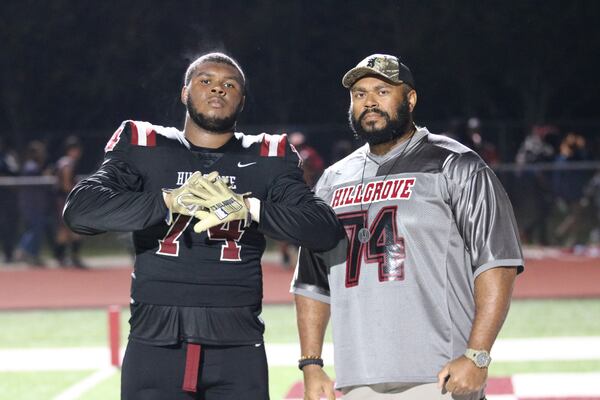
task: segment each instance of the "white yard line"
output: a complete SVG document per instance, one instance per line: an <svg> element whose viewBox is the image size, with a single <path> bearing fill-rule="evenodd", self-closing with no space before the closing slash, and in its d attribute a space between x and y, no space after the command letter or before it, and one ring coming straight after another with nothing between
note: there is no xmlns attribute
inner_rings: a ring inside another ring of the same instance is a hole
<svg viewBox="0 0 600 400"><path fill-rule="evenodd" d="M549 337L545 338L503 339L497 341L493 347L491 355L494 361L535 361L558 360L562 361L569 360L600 360L600 337Z"/></svg>
<svg viewBox="0 0 600 400"><path fill-rule="evenodd" d="M112 376L117 370L116 368L112 367L107 367L97 371L91 375L68 388L64 391L52 399L55 400L74 400L79 399L81 395L93 388L106 379Z"/></svg>
<svg viewBox="0 0 600 400"><path fill-rule="evenodd" d="M542 361L556 360L560 361L573 360L600 360L600 337L555 337L551 338L502 339L497 340L491 354L493 361L513 362ZM266 348L269 365L278 366L295 365L300 354L299 344L267 344ZM331 343L324 343L322 356L326 363L333 364L333 347Z"/></svg>
<svg viewBox="0 0 600 400"><path fill-rule="evenodd" d="M516 400L532 398L545 398L550 399L563 400L579 398L583 399L600 397L600 372L596 373L552 373L518 374L512 376L512 393L505 393L510 388L505 388L501 391L506 394L493 394L493 390L489 392L486 396L488 400ZM294 386L294 394L298 393L298 386L301 382L297 382ZM303 400L300 398L288 398L285 400ZM490 380L494 380L493 376Z"/></svg>
<svg viewBox="0 0 600 400"><path fill-rule="evenodd" d="M600 373L552 373L536 374L533 373L529 374L516 374L512 376L512 382L515 395L519 397L529 397L594 396L600 395Z"/></svg>
<svg viewBox="0 0 600 400"><path fill-rule="evenodd" d="M512 362L543 361L555 360L559 361L574 360L600 360L600 336L593 337L566 337L523 339L501 339L496 342L491 354L494 361ZM0 350L0 372L7 371L49 371L72 370L92 370L103 369L110 364L110 357L108 348L94 347L92 348L55 348L9 349ZM268 360L271 366L295 366L300 353L299 344L267 344L266 348ZM333 364L333 347L331 343L325 343L323 351L323 358L329 365Z"/></svg>

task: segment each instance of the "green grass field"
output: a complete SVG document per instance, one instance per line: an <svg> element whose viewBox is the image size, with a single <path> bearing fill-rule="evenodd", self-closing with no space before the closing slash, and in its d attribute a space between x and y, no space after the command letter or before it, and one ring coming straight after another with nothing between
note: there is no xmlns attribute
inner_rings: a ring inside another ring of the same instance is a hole
<svg viewBox="0 0 600 400"><path fill-rule="evenodd" d="M107 346L107 314L105 310L71 310L67 311L46 311L0 312L0 349L32 348L97 347ZM600 299L588 300L538 300L514 301L509 315L500 338L526 338L564 336L600 336ZM50 399L77 382L94 373L94 371L78 371L74 372L0 372L0 400L27 400ZM600 371L600 360L585 361L513 362L494 362L489 370L491 375L504 376L516 373L533 372L577 372ZM264 306L263 317L267 326L265 337L266 344L297 342L294 307L290 305ZM270 367L270 391L272 399L282 399L292 383L302 378L297 367ZM115 374L91 389L79 398L86 400L115 400L119 398L119 375ZM121 314L122 330L122 343L125 344L128 327L127 321L129 312L126 308ZM328 334L327 341L331 340Z"/></svg>

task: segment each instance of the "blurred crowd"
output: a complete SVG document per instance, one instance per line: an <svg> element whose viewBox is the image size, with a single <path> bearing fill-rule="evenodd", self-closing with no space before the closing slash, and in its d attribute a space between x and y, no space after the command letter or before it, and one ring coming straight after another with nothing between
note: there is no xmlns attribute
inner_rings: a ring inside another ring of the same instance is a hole
<svg viewBox="0 0 600 400"><path fill-rule="evenodd" d="M599 246L600 242L600 187L598 183L600 176L600 169L591 162L597 161L584 135L572 131L562 132L554 125L535 125L520 146L515 159L516 164L523 168L514 175L518 183L518 196L514 196L515 207L518 212L519 225L524 242L545 245L561 245L569 247L580 248L585 245Z"/></svg>
<svg viewBox="0 0 600 400"><path fill-rule="evenodd" d="M70 136L63 143L62 150L54 160L49 157L47 146L44 142L37 140L29 142L22 154L15 152L0 136L0 177L55 177L51 180L37 179L27 182L22 179L0 186L0 238L5 263L21 262L38 267L47 266L47 260L42 259L41 252L44 242L48 245L55 263L62 267L85 268L80 256L81 238L70 231L64 224L61 217L66 197L76 183L76 172L78 163L84 150L78 137Z"/></svg>
<svg viewBox="0 0 600 400"><path fill-rule="evenodd" d="M523 243L545 246L549 245L558 246L580 252L587 251L593 255L600 255L600 161L584 135L573 131L561 131L557 126L550 124L534 124L521 143L513 159L505 159L503 166L495 145L487 141L482 131L480 121L476 118L469 118L465 124L458 122L450 123L448 134L476 151L496 171L508 192L514 207Z"/></svg>
<svg viewBox="0 0 600 400"><path fill-rule="evenodd" d="M514 207L523 242L527 244L560 246L571 250L600 256L600 160L585 136L577 132L567 130L563 131L551 124L532 125L512 157L501 156L496 144L485 135L479 118L457 119L448 122L444 135L452 137L474 150L494 169L506 188ZM63 267L86 268L80 257L81 238L68 230L62 222L61 213L67 195L75 183L83 148L78 138L70 136L63 143L60 151L50 157L45 142L33 140L19 154L0 137L0 177L52 177L48 184L40 184L43 179L31 184L22 181L18 185L0 184L0 239L5 262L21 262L37 266L52 264ZM351 153L362 143L349 139L339 140L329 146L327 155L318 152L319 137L296 131L287 135L303 159L304 178L309 186L314 186L326 167ZM283 266L294 267L297 249L280 242L279 249ZM49 249L46 256L42 257L42 248Z"/></svg>

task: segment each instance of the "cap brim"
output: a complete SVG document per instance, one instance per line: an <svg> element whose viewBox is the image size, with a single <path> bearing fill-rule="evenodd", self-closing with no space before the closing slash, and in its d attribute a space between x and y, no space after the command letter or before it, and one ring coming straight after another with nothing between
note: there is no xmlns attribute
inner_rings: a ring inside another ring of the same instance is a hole
<svg viewBox="0 0 600 400"><path fill-rule="evenodd" d="M346 73L342 79L342 84L345 88L349 88L358 80L366 76L377 76L394 83L401 83L404 81L396 79L396 80L390 78L386 75L374 69L367 67L357 67L350 70Z"/></svg>

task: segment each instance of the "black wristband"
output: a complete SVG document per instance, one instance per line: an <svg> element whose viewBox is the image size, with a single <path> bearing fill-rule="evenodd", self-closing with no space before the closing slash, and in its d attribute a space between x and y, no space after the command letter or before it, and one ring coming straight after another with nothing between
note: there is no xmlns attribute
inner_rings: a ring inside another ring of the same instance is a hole
<svg viewBox="0 0 600 400"><path fill-rule="evenodd" d="M324 364L323 359L319 358L306 358L308 359L303 359L299 360L298 365L298 367L301 371L305 366L310 365L318 365L323 368Z"/></svg>

